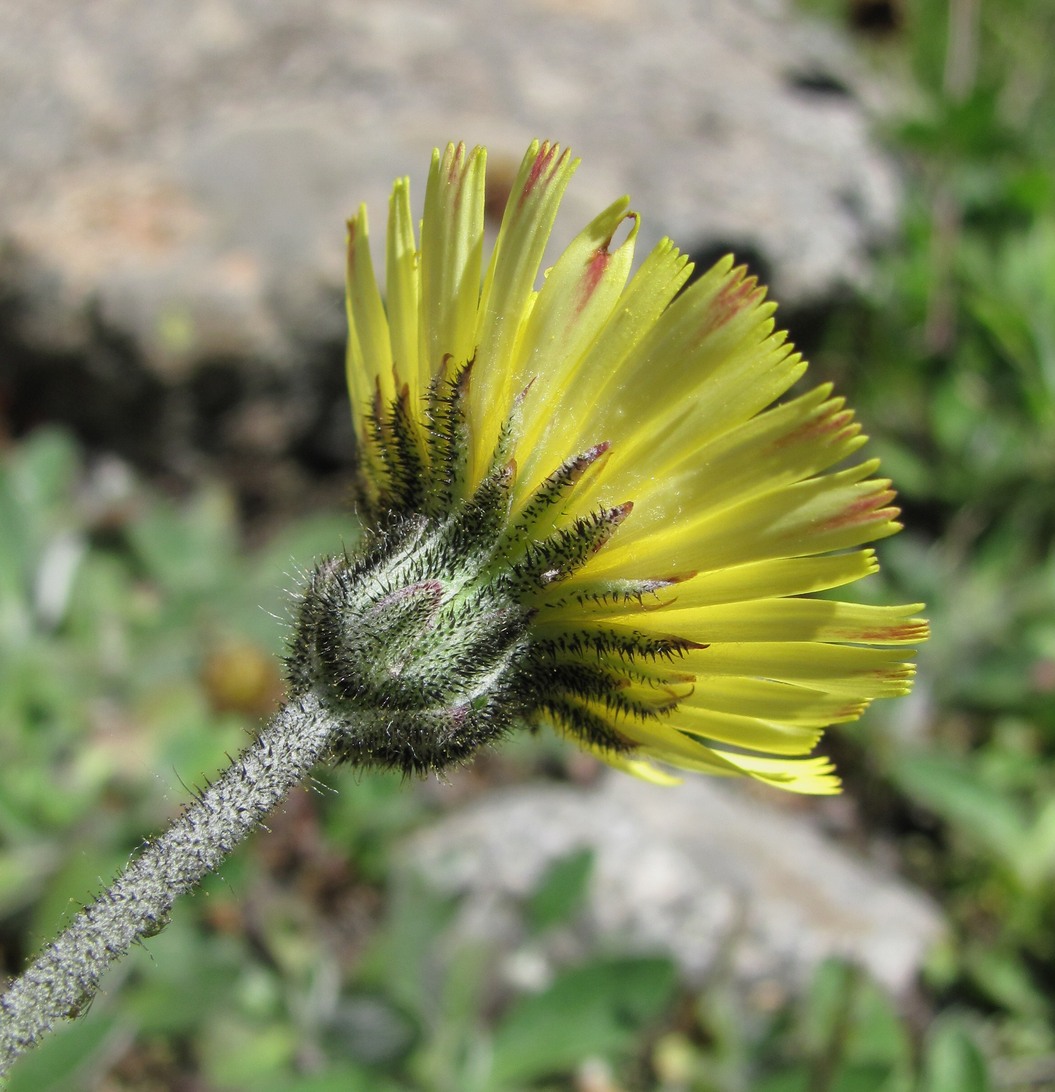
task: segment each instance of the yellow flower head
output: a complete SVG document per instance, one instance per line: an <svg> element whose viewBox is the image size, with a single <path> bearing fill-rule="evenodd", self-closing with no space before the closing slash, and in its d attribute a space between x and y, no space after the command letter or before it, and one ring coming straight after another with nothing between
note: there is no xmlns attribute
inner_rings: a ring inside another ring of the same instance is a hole
<svg viewBox="0 0 1055 1092"><path fill-rule="evenodd" d="M423 770L464 756L514 723L550 723L611 764L661 782L672 778L652 762L722 775L746 775L796 792L829 793L839 788L828 759L809 756L827 724L854 721L872 699L906 693L913 673L903 647L926 637L917 606L876 607L811 597L875 572L875 555L861 546L899 530L889 481L875 478L875 460L845 465L865 441L845 404L825 385L778 403L807 368L775 326L763 289L728 257L686 288L693 266L665 239L631 272L639 217L620 198L585 227L538 282L557 207L578 162L557 145L534 143L512 188L493 250L485 262L484 150L451 145L433 158L417 240L406 179L396 182L389 207L383 293L375 278L364 208L349 225L347 375L360 452L359 506L372 535L362 558L320 566L314 586L353 621L343 637L310 612L300 678L323 666L350 718L371 723L348 748L356 760Z"/></svg>

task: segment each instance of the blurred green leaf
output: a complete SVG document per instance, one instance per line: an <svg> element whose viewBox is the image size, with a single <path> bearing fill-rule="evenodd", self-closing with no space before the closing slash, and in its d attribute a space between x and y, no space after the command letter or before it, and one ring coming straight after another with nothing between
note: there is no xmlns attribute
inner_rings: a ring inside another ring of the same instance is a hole
<svg viewBox="0 0 1055 1092"><path fill-rule="evenodd" d="M592 849L584 848L573 852L553 862L540 881L525 907L528 924L534 931L540 931L568 920L581 906L586 895L594 861Z"/></svg>
<svg viewBox="0 0 1055 1092"><path fill-rule="evenodd" d="M203 929L195 906L182 905L173 911L172 920L155 936L149 939L122 964L120 972L128 977L124 985L125 1010L134 1017L138 1029L142 1032L172 1036L195 1032L217 1015L236 1009L235 996L247 950L236 938L211 935Z"/></svg>
<svg viewBox="0 0 1055 1092"><path fill-rule="evenodd" d="M221 1088L253 1088L261 1078L279 1071L290 1071L299 1044L296 1029L287 1022L255 1023L241 1018L236 1014L219 1010L201 1030L198 1037L198 1048L205 1072L214 1084Z"/></svg>
<svg viewBox="0 0 1055 1092"><path fill-rule="evenodd" d="M348 1058L375 1070L382 1066L393 1066L406 1058L420 1036L420 1026L414 1018L383 995L365 992L355 992L342 997L326 1026L322 1041L329 1048L328 1055L333 1058Z"/></svg>
<svg viewBox="0 0 1055 1092"><path fill-rule="evenodd" d="M973 942L968 945L962 956L962 973L984 997L1018 1015L1041 1018L1050 1021L1052 1014L1052 1001L1044 986L1036 984L1013 945L997 946L983 942Z"/></svg>
<svg viewBox="0 0 1055 1092"><path fill-rule="evenodd" d="M139 519L130 524L128 530L129 539L147 575L173 596L201 595L222 582L226 568L232 574L231 562L238 552L233 498L225 491L213 486L179 505L160 499L154 500Z"/></svg>
<svg viewBox="0 0 1055 1092"><path fill-rule="evenodd" d="M777 1074L771 1075L757 1083L751 1092L907 1092L901 1082L892 1076L889 1067L873 1064L846 1064L830 1075L825 1077L823 1085L818 1082L816 1071L812 1067L796 1066Z"/></svg>
<svg viewBox="0 0 1055 1092"><path fill-rule="evenodd" d="M98 1085L92 1078L103 1063L107 1045L123 1038L122 1024L115 1014L94 1014L92 1018L67 1022L30 1054L23 1057L12 1070L5 1092L87 1092Z"/></svg>
<svg viewBox="0 0 1055 1092"><path fill-rule="evenodd" d="M954 1017L939 1020L930 1030L925 1046L921 1075L916 1092L992 1092L994 1086L990 1081L984 1057L966 1028Z"/></svg>
<svg viewBox="0 0 1055 1092"><path fill-rule="evenodd" d="M397 878L390 900L384 928L376 934L360 968L360 982L385 994L399 1007L427 1023L435 1004L439 969L430 958L436 938L453 917L458 905L458 899L436 893L405 869Z"/></svg>
<svg viewBox="0 0 1055 1092"><path fill-rule="evenodd" d="M326 1072L307 1075L287 1072L280 1075L268 1074L254 1077L253 1092L408 1092L406 1085L387 1079L375 1071L365 1070L349 1065L335 1065L327 1068Z"/></svg>
<svg viewBox="0 0 1055 1092"><path fill-rule="evenodd" d="M1026 820L1020 806L980 779L967 764L954 758L928 754L906 753L895 758L892 772L895 779L910 796L926 805L979 843L997 854L1012 860L1016 857L1026 835Z"/></svg>
<svg viewBox="0 0 1055 1092"><path fill-rule="evenodd" d="M1044 802L1025 838L1017 858L1019 875L1026 889L1035 889L1050 882L1055 876L1055 797Z"/></svg>
<svg viewBox="0 0 1055 1092"><path fill-rule="evenodd" d="M675 970L669 961L661 959L631 958L600 961L562 972L547 990L517 1001L498 1026L493 1043L492 1087L501 1088L569 1070L592 1055L604 1056L632 1050L634 1039L648 1022L657 1018L673 997L676 986Z"/></svg>

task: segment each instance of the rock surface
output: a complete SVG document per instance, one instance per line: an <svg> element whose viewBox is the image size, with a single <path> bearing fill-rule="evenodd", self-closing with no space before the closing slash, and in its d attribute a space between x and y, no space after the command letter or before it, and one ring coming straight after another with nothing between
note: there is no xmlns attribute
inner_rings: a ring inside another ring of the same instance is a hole
<svg viewBox="0 0 1055 1092"><path fill-rule="evenodd" d="M815 967L831 956L857 962L892 993L903 996L912 986L928 949L941 935L944 923L935 905L901 881L858 859L818 832L805 816L745 790L744 786L696 777L671 790L613 774L591 789L562 785L533 785L495 792L415 837L407 849L408 868L440 893L464 896L457 927L459 936L500 941L505 949L530 955L542 980L554 961L579 957L596 948L670 955L690 982L698 983L717 973L728 974L742 987L773 999L806 986ZM554 934L541 949L525 939L521 909L553 863L583 847L593 851L593 865L585 908L567 932Z"/></svg>
<svg viewBox="0 0 1055 1092"><path fill-rule="evenodd" d="M290 451L318 464L344 459L349 442L339 378L343 217L364 199L380 222L392 177L410 172L419 198L430 148L451 138L489 144L493 171L510 171L535 134L568 142L584 159L563 220L568 232L621 192L630 192L644 216L643 245L666 233L701 257L732 247L757 257L778 298L790 305L816 305L865 275L869 247L891 227L897 207L894 174L869 141L866 117L853 92L853 52L832 30L795 18L785 0L519 0L499 7L488 0L359 0L153 0L149 5L107 0L74 7L56 0L26 5L0 0L0 192L0 393L21 428L42 416L69 420L94 440L156 465L182 467L202 449L259 467Z"/></svg>

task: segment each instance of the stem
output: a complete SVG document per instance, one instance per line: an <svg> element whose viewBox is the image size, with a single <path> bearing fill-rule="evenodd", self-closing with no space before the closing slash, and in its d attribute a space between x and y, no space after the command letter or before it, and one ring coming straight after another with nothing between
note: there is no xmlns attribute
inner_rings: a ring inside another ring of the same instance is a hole
<svg viewBox="0 0 1055 1092"><path fill-rule="evenodd" d="M94 995L104 972L135 943L163 929L176 898L194 888L205 876L216 869L231 852L331 750L338 729L313 693L304 694L288 703L215 782L190 803L162 836L148 843L108 890L85 907L0 999L0 1075L56 1025L79 1014Z"/></svg>

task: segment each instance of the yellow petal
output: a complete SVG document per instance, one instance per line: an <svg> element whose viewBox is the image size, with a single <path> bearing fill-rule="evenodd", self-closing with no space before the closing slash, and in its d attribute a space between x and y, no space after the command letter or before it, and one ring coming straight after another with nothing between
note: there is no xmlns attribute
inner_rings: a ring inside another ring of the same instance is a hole
<svg viewBox="0 0 1055 1092"><path fill-rule="evenodd" d="M691 510L716 509L810 477L848 457L865 442L851 412L844 409L843 399L828 399L829 387L823 387L758 415L704 445L688 444L668 466L656 465L654 474L663 481L663 491L678 495Z"/></svg>
<svg viewBox="0 0 1055 1092"><path fill-rule="evenodd" d="M511 191L482 290L476 336L476 360L470 392L471 413L474 427L470 482L476 484L489 467L499 432L509 412L516 391L512 371L522 331L534 302L534 284L560 201L579 161L555 144L535 142L530 146Z"/></svg>
<svg viewBox="0 0 1055 1092"><path fill-rule="evenodd" d="M389 215L386 242L386 307L393 363L397 372L406 378L416 396L427 390L429 379L425 360L419 348L419 258L415 244L412 213L410 208L409 179L403 178L395 183L389 204Z"/></svg>
<svg viewBox="0 0 1055 1092"><path fill-rule="evenodd" d="M485 151L478 147L466 156L465 144L449 144L442 156L435 150L427 184L422 228L420 265L422 352L428 377L439 375L448 357L456 367L468 362L474 354L481 277L484 224L484 183Z"/></svg>
<svg viewBox="0 0 1055 1092"><path fill-rule="evenodd" d="M788 790L813 794L835 793L840 789L838 779L832 775L833 765L825 758L785 758L751 755L708 747L684 735L666 721L620 721L618 731L639 746L649 756L685 769L720 775L747 775Z"/></svg>
<svg viewBox="0 0 1055 1092"><path fill-rule="evenodd" d="M679 666L696 674L698 687L705 687L708 676L743 676L805 685L853 699L866 699L903 694L907 691L914 672L913 665L902 661L904 653L895 649L837 645L812 642L751 642L714 644L702 649L690 649L678 660Z"/></svg>
<svg viewBox="0 0 1055 1092"><path fill-rule="evenodd" d="M517 386L531 386L524 406L521 442L523 481L533 484L578 451L568 449L575 437L575 427L563 427L573 417L566 412L565 399L590 348L610 320L630 272L638 226L637 214L628 211L629 199L623 197L594 219L572 243L549 272L530 314L521 344L522 356L515 365ZM614 250L609 250L613 237L625 220L633 221L629 234Z"/></svg>
<svg viewBox="0 0 1055 1092"><path fill-rule="evenodd" d="M348 222L346 302L349 330L346 361L346 372L354 417L358 420L372 412L375 388L379 382L382 400L387 404L396 396L396 386L392 371L392 358L387 320L376 281L370 252L367 211L363 204L355 218Z"/></svg>
<svg viewBox="0 0 1055 1092"><path fill-rule="evenodd" d="M917 643L927 639L927 625L921 618L913 617L921 608L920 604L893 607L854 604L830 600L802 598L772 598L700 607L687 607L675 602L669 609L650 612L637 611L605 617L605 625L633 627L648 633L690 636L697 643L768 641L809 641L888 645Z"/></svg>
<svg viewBox="0 0 1055 1092"><path fill-rule="evenodd" d="M678 708L683 709L696 708L782 722L807 728L823 728L831 724L849 722L859 717L868 703L864 700L828 693L812 687L758 678L712 676L698 681L693 694Z"/></svg>
<svg viewBox="0 0 1055 1092"><path fill-rule="evenodd" d="M682 609L768 597L802 595L843 586L877 572L879 567L873 549L859 549L849 553L814 557L779 558L730 566L704 573L684 575L641 601L642 613L662 612L675 605ZM587 574L580 573L563 584L560 589L564 598L559 606L545 606L545 617L565 618L574 625L601 612L608 614L622 613L624 606L623 600L607 601L600 597L600 585Z"/></svg>
<svg viewBox="0 0 1055 1092"><path fill-rule="evenodd" d="M831 795L841 792L841 782L834 772L834 767L830 760L822 756L799 760L770 759L765 757L730 754L726 757L745 774L772 786L799 793L814 795Z"/></svg>
<svg viewBox="0 0 1055 1092"><path fill-rule="evenodd" d="M655 324L691 274L692 266L668 239L663 239L649 254L620 296L609 320L584 356L572 367L563 368L559 383L554 384L555 410L551 430L539 440L541 451L531 453L527 464L534 472L525 475L525 485L548 474L568 456L590 448L610 430L612 421L635 407L623 407L605 402L605 392L622 372L629 356L651 332Z"/></svg>
<svg viewBox="0 0 1055 1092"><path fill-rule="evenodd" d="M671 787L682 783L683 779L660 768L646 758L627 755L586 744L580 744L584 750L613 768L655 785L663 787Z"/></svg>
<svg viewBox="0 0 1055 1092"><path fill-rule="evenodd" d="M583 405L577 407L597 441L608 440L630 467L641 453L664 466L667 447L682 447L688 434L696 444L745 420L784 392L802 372L801 361L792 357L783 334L773 334L772 305L764 302L764 290L757 287L753 278L745 278L743 267L731 270L726 260L683 292L662 314L600 388L583 393Z"/></svg>
<svg viewBox="0 0 1055 1092"><path fill-rule="evenodd" d="M625 577L644 578L693 569L704 571L771 558L803 556L852 547L895 533L901 526L894 521L899 510L885 506L894 496L887 479L868 479L879 463L873 460L837 473L825 475L756 496L716 512L674 512L647 496L635 502L634 510L605 550L594 556L583 575L600 576L618 572Z"/></svg>
<svg viewBox="0 0 1055 1092"><path fill-rule="evenodd" d="M822 733L822 728L788 724L744 715L707 710L685 703L670 718L671 724L683 732L722 744L783 755L803 755L813 751Z"/></svg>

